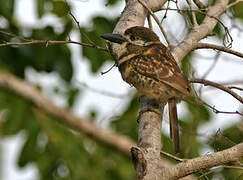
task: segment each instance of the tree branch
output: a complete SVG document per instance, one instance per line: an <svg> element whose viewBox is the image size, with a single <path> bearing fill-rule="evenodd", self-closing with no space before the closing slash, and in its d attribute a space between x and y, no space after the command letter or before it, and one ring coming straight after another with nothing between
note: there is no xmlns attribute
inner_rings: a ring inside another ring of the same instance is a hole
<svg viewBox="0 0 243 180"><path fill-rule="evenodd" d="M108 129L103 129L98 126L87 119L83 118L79 118L75 116L72 112L64 108L59 107L51 102L51 101L42 95L38 90L27 83L21 80L14 76L0 71L0 85L1 89L8 90L20 96L45 112L54 117L59 121L64 124L82 134L85 134L90 137L106 144L116 149L120 152L128 156L130 148L135 145L135 142L123 135L113 132Z"/></svg>
<svg viewBox="0 0 243 180"><path fill-rule="evenodd" d="M138 146L140 147L135 147L131 150L138 179L172 179L177 176L169 176L168 171L169 169L165 168L163 163L158 162L159 156L160 151L158 151L161 145L160 142L157 142L160 136L160 132L157 130L161 128L161 116L163 113L163 108L158 109L158 104L155 105L155 107L151 107L152 103L149 99L147 104L145 100L141 102L141 106L139 118L139 141ZM219 18L221 14L225 12L228 0L216 0L216 2L213 6L209 7L205 17L203 23L193 28L193 29L188 35L186 39L178 46L173 49L173 54L176 60L179 61L186 55L191 51L197 47L198 41L202 39L211 34L214 27L219 22ZM146 0L147 9L142 6L137 0L127 0L126 6L113 32L116 33L123 34L126 29L133 26L143 26L145 19L148 14L148 9L152 9L153 12L160 9L166 1L160 0ZM116 60L119 55L120 47L118 44L110 43L108 47L111 53L115 60ZM177 170L173 168L172 174ZM154 119L152 122L149 120ZM154 140L156 144L153 143ZM199 169L201 167L196 167Z"/></svg>
<svg viewBox="0 0 243 180"><path fill-rule="evenodd" d="M0 71L0 88L11 92L18 95L35 106L39 108L44 112L54 117L61 123L66 125L70 128L76 131L81 134L84 134L109 146L115 149L119 152L127 156L131 156L130 155L129 149L137 144L128 137L118 133L116 133L108 129L104 129L98 126L87 119L75 116L72 112L64 108L58 106L54 104L47 98L43 96L39 90L33 87L29 84L14 76L10 74ZM172 165L168 160L162 159L163 164L166 166L170 166Z"/></svg>
<svg viewBox="0 0 243 180"><path fill-rule="evenodd" d="M136 169L137 179L149 180L154 179L159 179L159 173L164 166L157 166L160 165L161 135L161 131L163 112L162 114L165 104L159 105L157 103L153 102L149 99L141 98L141 105L139 118L138 147L140 148L134 149L133 147L132 155L133 159L138 159L137 163L134 163L135 169ZM139 171L137 167L145 167ZM144 158L140 159L138 158L138 154Z"/></svg>
<svg viewBox="0 0 243 180"><path fill-rule="evenodd" d="M193 1L197 6L199 9L206 9L206 6L199 0L193 0Z"/></svg>
<svg viewBox="0 0 243 180"><path fill-rule="evenodd" d="M184 161L184 162L178 164L168 170L168 173L170 173L170 179L176 179L184 177L194 172L205 169L221 165L229 162L238 161L242 156L243 158L243 142L239 144L234 146L228 149L218 152L193 159Z"/></svg>
<svg viewBox="0 0 243 180"><path fill-rule="evenodd" d="M170 48L172 48L172 44L170 42L166 33L159 20L155 14L153 12L146 4L143 0L138 0L140 4L141 3L142 4L144 8L146 8L151 15L152 16L159 27L167 43Z"/></svg>
<svg viewBox="0 0 243 180"><path fill-rule="evenodd" d="M36 44L44 44L46 47L51 44L75 44L92 48L94 48L99 50L108 52L109 51L105 48L98 46L95 44L94 43L90 44L80 42L69 40L65 41L51 40L33 40L22 37L11 33L0 30L0 33L11 37L15 37L25 42L6 42L0 43L0 47L13 46L22 46Z"/></svg>
<svg viewBox="0 0 243 180"><path fill-rule="evenodd" d="M202 43L198 43L195 49L212 49L221 51L237 56L243 58L243 53L239 52L223 46L213 45L215 44Z"/></svg>
<svg viewBox="0 0 243 180"><path fill-rule="evenodd" d="M224 91L228 93L238 100L242 103L243 103L243 98L229 88L217 83L203 79L192 79L189 81L193 83L197 83L204 84L206 86L210 85L211 86L219 89Z"/></svg>
<svg viewBox="0 0 243 180"><path fill-rule="evenodd" d="M216 0L215 4L212 6L208 7L208 10L204 19L202 23L198 26L193 28L191 32L188 34L186 39L172 50L172 54L176 60L177 62L181 61L184 57L194 49L197 47L198 41L199 41L204 38L211 34L215 26L218 22L218 20L214 18L216 18L220 17L221 14L225 12L226 8L227 8L228 0Z"/></svg>
<svg viewBox="0 0 243 180"><path fill-rule="evenodd" d="M126 0L126 6L123 12L122 13L120 18L114 30L113 29L113 33L116 33L123 34L125 30L129 28L129 27L138 26L143 26L146 18L148 14L148 11L137 1L139 0ZM154 12L160 10L160 8L168 1L166 0L146 0L146 5ZM117 59L118 54L119 54L120 47L118 44L112 43L113 44L108 44L108 47L114 59Z"/></svg>
<svg viewBox="0 0 243 180"><path fill-rule="evenodd" d="M139 137L138 148L132 148L131 152L132 154L134 165L136 170L137 178L145 180L153 179L157 179L161 173L162 166L166 166L163 164L159 165L160 163L161 133L161 117L163 114L163 108L157 108L160 106L156 103L142 97L139 119L139 131L138 135ZM125 30L130 27L137 26L143 26L146 18L148 14L148 9L151 9L153 12L160 9L167 0L146 0L146 8L137 0L127 0L126 6L113 32L116 33L123 34ZM114 59L117 60L119 55L120 49L120 45L113 43L107 45Z"/></svg>

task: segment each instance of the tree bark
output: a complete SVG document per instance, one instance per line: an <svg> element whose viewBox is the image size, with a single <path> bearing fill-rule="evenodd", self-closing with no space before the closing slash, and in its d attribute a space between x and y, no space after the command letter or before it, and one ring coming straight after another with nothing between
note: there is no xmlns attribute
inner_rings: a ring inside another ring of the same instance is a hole
<svg viewBox="0 0 243 180"><path fill-rule="evenodd" d="M179 164L173 168L169 168L160 162L161 134L161 126L164 104L161 107L150 100L141 100L141 108L139 118L138 147L133 147L131 150L134 166L137 174L137 179L176 179L184 177L193 172L195 172L201 169L206 168L205 164L200 163L196 164L194 162L192 167L185 162ZM220 16L224 13L227 7L228 0L217 0L213 6L209 6L202 24L193 27L185 40L172 50L172 54L179 63L186 55L196 48L199 41L211 34L218 21ZM133 26L143 26L148 13L146 9L136 0L127 0L126 6L113 32L123 34L126 29ZM152 9L154 11L158 10L163 6L166 1L164 0L144 0L148 8ZM117 59L119 52L119 45L114 43L108 45L110 51L113 57ZM207 162L208 157L202 157L203 162ZM218 164L212 162L210 168ZM185 170L188 165L193 169ZM242 156L239 150L237 157ZM212 158L219 154L215 154L210 157ZM194 161L192 160L187 162L190 163ZM232 156L231 161L235 159ZM143 112L145 108L147 112ZM229 149L224 151L230 151Z"/></svg>

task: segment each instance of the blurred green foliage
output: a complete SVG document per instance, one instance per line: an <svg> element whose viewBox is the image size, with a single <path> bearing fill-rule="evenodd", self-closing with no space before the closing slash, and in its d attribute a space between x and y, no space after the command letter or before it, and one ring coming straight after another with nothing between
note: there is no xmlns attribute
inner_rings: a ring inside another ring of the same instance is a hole
<svg viewBox="0 0 243 180"><path fill-rule="evenodd" d="M120 1L122 0L106 0L105 5L107 6L111 6L115 5Z"/></svg>
<svg viewBox="0 0 243 180"><path fill-rule="evenodd" d="M108 32L112 32L118 19L119 18L109 19L101 16L97 16L92 19L92 29L83 27L83 30L88 36L91 41L100 46L105 47L105 42L104 40L100 38L100 35ZM97 49L91 48L86 47L82 46L82 55L88 59L90 63L92 72L94 73L98 71L105 62L111 60L111 59L110 55L106 52L102 51L97 51ZM82 42L87 43L90 41L83 36L81 36L81 38Z"/></svg>
<svg viewBox="0 0 243 180"><path fill-rule="evenodd" d="M230 10L233 15L233 16L239 18L242 22L243 18L243 10L242 12L243 7L243 3L241 2L242 3L238 3L234 6L232 6ZM235 2L232 0L230 0L230 3Z"/></svg>
<svg viewBox="0 0 243 180"><path fill-rule="evenodd" d="M59 123L52 117L48 116L19 97L7 91L0 89L0 110L4 115L4 121L0 121L0 131L3 136L15 135L21 132L25 134L25 141L18 158L18 167L24 167L31 163L35 164L39 171L39 179L48 180L68 180L84 179L124 180L135 179L135 174L130 159L101 143L82 135L77 135ZM59 90L59 88L53 87L53 92L57 94L61 94L66 100L68 108L72 108L76 101L77 97L80 93L80 89L74 87L71 81L73 77L73 65L71 59L72 53L67 45L50 45L44 44L15 47L16 46L0 47L0 70L8 71L19 77L24 79L26 68L32 67L35 71L48 73L55 72L65 83L65 90ZM0 20L4 20L8 23L2 30L13 33L23 37L24 32L28 31L26 38L44 40L67 40L71 31L78 28L69 15L69 11L73 9L66 1L56 0L36 0L36 10L38 18L42 18L46 15L51 13L62 21L64 27L60 30L56 31L54 26L50 25L37 27L23 27L14 16L16 1L12 0L0 0ZM198 128L213 120L210 113L204 106L197 106L187 103L185 107L188 112L179 121L181 129L181 158L191 158L199 155L203 147L202 142L198 140ZM136 141L137 139L137 124L136 120L139 108L139 102L136 94L131 100L124 112L121 116L111 122L111 128L115 131L128 136ZM104 33L111 32L119 18L117 17L108 18L103 16L98 15L93 17L90 21L89 27L82 27L82 29L92 41L101 46L105 47L105 42L98 37ZM212 137L208 143L214 149L219 150L230 147L243 139L242 134L236 126L232 126L225 129L221 130L220 137ZM111 60L110 54L92 48L82 47L82 56L85 57L90 64L91 70L94 73L98 72L104 63ZM211 178L215 174L220 174L227 179L231 177L238 177L240 172L233 169L222 169L208 176ZM190 53L180 65L187 76L191 73L190 60L194 57ZM170 139L167 134L163 134L162 138L163 144L163 150L173 153L173 147ZM17 41L16 38L4 35L0 33L0 43L7 41ZM116 4L122 0L104 0L104 6L110 7ZM240 19L242 17L240 9L242 4L232 9ZM97 112L91 109L89 114L91 120L96 120ZM80 40L85 43L90 43L83 35ZM222 34L218 28L218 37L222 38ZM202 20L203 16L197 14L197 17ZM36 84L40 89L42 85Z"/></svg>

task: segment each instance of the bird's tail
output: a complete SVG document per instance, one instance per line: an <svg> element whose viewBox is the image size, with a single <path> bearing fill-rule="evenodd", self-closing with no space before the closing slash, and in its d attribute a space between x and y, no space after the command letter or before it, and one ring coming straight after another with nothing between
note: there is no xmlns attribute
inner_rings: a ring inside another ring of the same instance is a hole
<svg viewBox="0 0 243 180"><path fill-rule="evenodd" d="M169 110L170 128L170 136L172 140L174 145L174 149L175 153L179 153L179 131L178 120L177 113L176 100L174 98L170 98L168 102Z"/></svg>

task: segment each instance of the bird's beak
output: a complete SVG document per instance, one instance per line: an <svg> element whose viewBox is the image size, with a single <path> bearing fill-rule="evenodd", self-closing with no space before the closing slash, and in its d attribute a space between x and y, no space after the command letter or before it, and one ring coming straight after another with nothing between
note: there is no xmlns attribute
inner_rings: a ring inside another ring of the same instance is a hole
<svg viewBox="0 0 243 180"><path fill-rule="evenodd" d="M111 42L115 43L122 44L122 43L127 41L127 39L121 35L119 34L110 33L106 34L100 35L102 36L100 37Z"/></svg>

